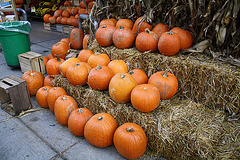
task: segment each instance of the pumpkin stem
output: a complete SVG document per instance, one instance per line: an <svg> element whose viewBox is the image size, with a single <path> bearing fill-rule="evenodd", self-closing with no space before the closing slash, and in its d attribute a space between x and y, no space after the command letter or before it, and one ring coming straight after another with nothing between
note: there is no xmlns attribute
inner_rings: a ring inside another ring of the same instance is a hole
<svg viewBox="0 0 240 160"><path fill-rule="evenodd" d="M35 74L31 72L30 75L33 76Z"/></svg>
<svg viewBox="0 0 240 160"><path fill-rule="evenodd" d="M135 130L131 127L127 128L126 127L127 132L133 132Z"/></svg>
<svg viewBox="0 0 240 160"><path fill-rule="evenodd" d="M97 66L95 70L98 70L102 69L102 66Z"/></svg>
<svg viewBox="0 0 240 160"><path fill-rule="evenodd" d="M123 78L121 79L125 78L125 75L124 74L120 74L120 78Z"/></svg>
<svg viewBox="0 0 240 160"><path fill-rule="evenodd" d="M133 71L129 71L129 74L132 75L135 73Z"/></svg>
<svg viewBox="0 0 240 160"><path fill-rule="evenodd" d="M84 111L80 108L78 111L78 113L83 113Z"/></svg>
<svg viewBox="0 0 240 160"><path fill-rule="evenodd" d="M121 31L122 30L125 28L123 26L119 26Z"/></svg>
<svg viewBox="0 0 240 160"><path fill-rule="evenodd" d="M105 25L103 25L102 28L107 28L107 26Z"/></svg>
<svg viewBox="0 0 240 160"><path fill-rule="evenodd" d="M57 61L60 62L61 62L61 60L57 54L54 55L57 57Z"/></svg>
<svg viewBox="0 0 240 160"><path fill-rule="evenodd" d="M76 63L75 66L77 66L82 65L80 63Z"/></svg>
<svg viewBox="0 0 240 160"><path fill-rule="evenodd" d="M104 118L101 116L97 119L100 121Z"/></svg>
<svg viewBox="0 0 240 160"><path fill-rule="evenodd" d="M168 69L166 69L162 75L163 77L167 78L168 77L167 72L168 74Z"/></svg>
<svg viewBox="0 0 240 160"><path fill-rule="evenodd" d="M64 96L63 95L62 100L67 100L67 98L68 97Z"/></svg>
<svg viewBox="0 0 240 160"><path fill-rule="evenodd" d="M46 91L47 89L47 87L44 87L43 90Z"/></svg>
<svg viewBox="0 0 240 160"><path fill-rule="evenodd" d="M170 30L170 31L166 33L169 35L174 35L175 33Z"/></svg>
<svg viewBox="0 0 240 160"><path fill-rule="evenodd" d="M148 29L150 28L146 28L145 31L145 33L150 33L148 34L153 33Z"/></svg>

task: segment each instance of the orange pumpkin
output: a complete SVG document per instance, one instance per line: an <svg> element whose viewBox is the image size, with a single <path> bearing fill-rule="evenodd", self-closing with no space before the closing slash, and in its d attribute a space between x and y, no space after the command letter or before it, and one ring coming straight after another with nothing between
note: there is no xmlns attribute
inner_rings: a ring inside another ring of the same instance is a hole
<svg viewBox="0 0 240 160"><path fill-rule="evenodd" d="M136 37L139 33L146 31L145 30L147 27L150 31L152 29L152 25L147 23L145 19L146 18L140 17L134 22L134 24L132 30L132 31Z"/></svg>
<svg viewBox="0 0 240 160"><path fill-rule="evenodd" d="M87 81L88 75L88 70L84 64L81 64L77 62L78 63L75 63L69 66L67 71L66 74L66 78L68 79L69 83L75 86L80 85L85 85Z"/></svg>
<svg viewBox="0 0 240 160"><path fill-rule="evenodd" d="M118 73L114 76L113 76L109 84L109 94L110 96L115 102L120 103L125 103L130 101L131 97L131 95L130 95L132 90L137 84L136 80L129 74L127 73Z"/></svg>
<svg viewBox="0 0 240 160"><path fill-rule="evenodd" d="M99 114L94 115L86 124L84 128L84 136L89 143L97 147L99 147L104 148L102 147L107 147L113 144L113 135L114 133L117 128L117 123L116 121L110 114L106 113L97 113Z"/></svg>
<svg viewBox="0 0 240 160"><path fill-rule="evenodd" d="M84 62L80 62L80 64L85 66L87 68L88 72L88 74L89 74L92 68L88 63Z"/></svg>
<svg viewBox="0 0 240 160"><path fill-rule="evenodd" d="M113 71L110 68L106 66L98 66L94 68L90 71L90 72L88 76L88 84L92 89L99 90L107 90L109 85L110 81L114 75Z"/></svg>
<svg viewBox="0 0 240 160"><path fill-rule="evenodd" d="M54 113L54 105L57 98L62 95L66 95L67 94L65 90L63 88L59 87L54 87L50 89L48 93L47 100L48 106L50 110Z"/></svg>
<svg viewBox="0 0 240 160"><path fill-rule="evenodd" d="M69 11L65 10L62 12L62 17L67 17L67 19L70 15Z"/></svg>
<svg viewBox="0 0 240 160"><path fill-rule="evenodd" d="M52 16L49 14L45 14L43 18L43 19L45 23L49 23L49 18Z"/></svg>
<svg viewBox="0 0 240 160"><path fill-rule="evenodd" d="M69 1L65 1L64 3L64 7L67 7L72 6L72 3Z"/></svg>
<svg viewBox="0 0 240 160"><path fill-rule="evenodd" d="M88 9L92 9L93 5L93 2L89 2L88 5Z"/></svg>
<svg viewBox="0 0 240 160"><path fill-rule="evenodd" d="M51 86L43 86L45 87L41 87L37 92L36 95L36 99L39 105L44 108L48 108L47 98L49 90L53 87Z"/></svg>
<svg viewBox="0 0 240 160"><path fill-rule="evenodd" d="M68 53L69 48L70 50L69 44L65 43L67 42L61 41L53 45L51 49L51 53L53 56L54 58L56 54L57 55L59 56L59 58L65 59L66 55L66 53Z"/></svg>
<svg viewBox="0 0 240 160"><path fill-rule="evenodd" d="M52 54L51 53L47 55L47 57L49 60L53 58L54 58Z"/></svg>
<svg viewBox="0 0 240 160"><path fill-rule="evenodd" d="M59 70L62 76L65 77L66 77L66 73L68 69L69 66L77 62L79 62L81 61L77 58L71 57L73 58L70 58L65 61L59 66Z"/></svg>
<svg viewBox="0 0 240 160"><path fill-rule="evenodd" d="M129 70L129 74L133 76L133 77L136 81L138 85L143 84L149 83L148 82L148 76L147 75L143 70L139 69L134 69L130 71Z"/></svg>
<svg viewBox="0 0 240 160"><path fill-rule="evenodd" d="M133 24L132 20L128 19L119 19L116 24L116 27L119 28L120 28L120 26L124 27L125 28L130 28L128 29L132 30Z"/></svg>
<svg viewBox="0 0 240 160"><path fill-rule="evenodd" d="M52 24L56 24L56 18L57 17L53 16L49 18L49 23Z"/></svg>
<svg viewBox="0 0 240 160"><path fill-rule="evenodd" d="M159 38L156 33L152 32L147 28L146 28L145 32L141 32L136 38L135 44L137 49L142 52L149 51L149 52L153 52L157 51L158 43Z"/></svg>
<svg viewBox="0 0 240 160"><path fill-rule="evenodd" d="M160 37L162 34L162 33L167 32L171 31L170 30L169 26L165 24L161 23L158 23L157 25L153 27L152 32L156 33L158 35L159 39Z"/></svg>
<svg viewBox="0 0 240 160"><path fill-rule="evenodd" d="M148 83L149 84L154 84L152 85L156 86L160 93L160 96L161 100L165 100L170 98L175 95L178 89L178 81L175 75L166 71L159 71L150 76Z"/></svg>
<svg viewBox="0 0 240 160"><path fill-rule="evenodd" d="M18 4L24 4L25 0L15 0L15 3Z"/></svg>
<svg viewBox="0 0 240 160"><path fill-rule="evenodd" d="M101 27L103 25L111 25L115 27L117 22L117 20L113 18L109 19L104 19L99 23L99 27Z"/></svg>
<svg viewBox="0 0 240 160"><path fill-rule="evenodd" d="M56 22L57 24L61 24L61 21L62 17L57 17Z"/></svg>
<svg viewBox="0 0 240 160"><path fill-rule="evenodd" d="M44 67L45 65L45 68L47 63L49 59L49 58L45 56L43 56Z"/></svg>
<svg viewBox="0 0 240 160"><path fill-rule="evenodd" d="M146 150L147 146L147 137L143 129L138 125L134 123L126 123L117 128L114 134L113 141L114 141L114 145L118 152L124 157L128 159L137 159L143 155Z"/></svg>
<svg viewBox="0 0 240 160"><path fill-rule="evenodd" d="M75 15L74 16L78 13L78 8L74 7L73 9L72 7L71 14L71 15Z"/></svg>
<svg viewBox="0 0 240 160"><path fill-rule="evenodd" d="M75 15L75 19L79 19L79 14L78 13Z"/></svg>
<svg viewBox="0 0 240 160"><path fill-rule="evenodd" d="M98 28L96 32L96 39L99 45L102 46L108 46L112 45L113 41L112 38L113 34L117 28L113 26L108 24L109 25L103 25Z"/></svg>
<svg viewBox="0 0 240 160"><path fill-rule="evenodd" d="M138 85L132 90L131 95L131 102L134 108L140 111L145 113L150 112L157 108L160 102L160 94L158 90L154 85L150 84L140 84L142 85Z"/></svg>
<svg viewBox="0 0 240 160"><path fill-rule="evenodd" d="M79 29L76 28L72 29L70 36L70 44L71 48L76 49L82 49L83 45L83 40L84 34L82 29Z"/></svg>
<svg viewBox="0 0 240 160"><path fill-rule="evenodd" d="M118 29L117 28L113 34L112 39L114 44L117 48L124 49L132 47L134 43L135 39L134 33L130 30L132 29L122 27L121 25Z"/></svg>
<svg viewBox="0 0 240 160"><path fill-rule="evenodd" d="M73 18L68 18L67 21L67 25L72 25L72 22Z"/></svg>
<svg viewBox="0 0 240 160"><path fill-rule="evenodd" d="M89 65L93 68L99 66L107 66L110 61L110 59L108 55L104 53L100 54L96 54L98 53L92 55L88 58L88 62L86 63L91 64Z"/></svg>
<svg viewBox="0 0 240 160"><path fill-rule="evenodd" d="M61 95L63 96L59 96L56 100L54 106L54 111L56 119L60 124L64 125L68 125L68 119L72 111L73 111L78 108L77 102L70 96L66 95Z"/></svg>
<svg viewBox="0 0 240 160"><path fill-rule="evenodd" d="M93 114L89 109L85 108L78 108L74 110L73 110L70 115L68 121L68 127L70 131L73 135L79 136L83 136L84 134L84 129L85 125L89 119L93 116Z"/></svg>
<svg viewBox="0 0 240 160"><path fill-rule="evenodd" d="M64 10L56 10L54 13L54 15L56 18L61 16L63 11Z"/></svg>
<svg viewBox="0 0 240 160"><path fill-rule="evenodd" d="M174 33L178 34L179 38L180 36L181 42L180 50L186 49L191 47L193 42L193 38L191 33L187 30L182 29L178 27L174 27L171 31Z"/></svg>
<svg viewBox="0 0 240 160"><path fill-rule="evenodd" d="M61 24L66 25L67 23L68 17L62 17L61 20Z"/></svg>
<svg viewBox="0 0 240 160"><path fill-rule="evenodd" d="M109 62L108 67L113 71L114 75L118 73L127 73L128 71L128 67L126 63L122 60L113 60Z"/></svg>
<svg viewBox="0 0 240 160"><path fill-rule="evenodd" d="M94 52L91 50L86 50L84 49L80 51L77 58L81 61L84 62L88 62L89 57L92 55L94 55Z"/></svg>
<svg viewBox="0 0 240 160"><path fill-rule="evenodd" d="M70 40L69 38L68 38L63 38L60 40L66 42L69 46Z"/></svg>
<svg viewBox="0 0 240 160"><path fill-rule="evenodd" d="M89 34L86 34L83 39L83 48L84 50L87 49L88 42L89 36Z"/></svg>
<svg viewBox="0 0 240 160"><path fill-rule="evenodd" d="M82 0L79 4L80 8L86 8L86 7L83 1Z"/></svg>
<svg viewBox="0 0 240 160"><path fill-rule="evenodd" d="M72 20L72 26L77 27L79 26L78 19L74 18Z"/></svg>
<svg viewBox="0 0 240 160"><path fill-rule="evenodd" d="M181 41L180 37L176 34L170 31L171 32L164 32L161 36L158 42L158 49L160 53L166 56L172 56L176 54L180 49L181 45Z"/></svg>
<svg viewBox="0 0 240 160"><path fill-rule="evenodd" d="M78 13L79 15L84 14L86 14L87 10L83 8L80 8L78 11Z"/></svg>
<svg viewBox="0 0 240 160"><path fill-rule="evenodd" d="M43 87L43 85L44 77L42 73L34 71L26 71L28 72L24 72L23 76L22 74L22 79L26 81L28 90L30 95L31 96L32 96L36 95L37 91L42 87Z"/></svg>
<svg viewBox="0 0 240 160"><path fill-rule="evenodd" d="M50 75L49 75L45 77L44 80L44 86L51 86L51 83L54 78Z"/></svg>
<svg viewBox="0 0 240 160"><path fill-rule="evenodd" d="M48 61L46 65L46 70L49 76L50 75L56 75L60 74L59 68L60 66L64 61L64 59L60 58L57 56L57 58L53 58Z"/></svg>

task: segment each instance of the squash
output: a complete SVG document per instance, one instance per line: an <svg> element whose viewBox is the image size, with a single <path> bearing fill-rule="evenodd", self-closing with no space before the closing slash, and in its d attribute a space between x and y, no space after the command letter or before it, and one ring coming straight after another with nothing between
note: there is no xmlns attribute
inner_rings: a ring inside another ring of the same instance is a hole
<svg viewBox="0 0 240 160"><path fill-rule="evenodd" d="M50 86L43 86L45 87L41 87L37 92L36 95L36 99L39 105L44 108L48 108L47 98L49 90L53 87Z"/></svg>
<svg viewBox="0 0 240 160"><path fill-rule="evenodd" d="M50 110L54 113L54 105L57 98L62 95L66 95L67 94L65 90L63 88L59 87L54 87L50 89L48 93L47 100L48 106Z"/></svg>

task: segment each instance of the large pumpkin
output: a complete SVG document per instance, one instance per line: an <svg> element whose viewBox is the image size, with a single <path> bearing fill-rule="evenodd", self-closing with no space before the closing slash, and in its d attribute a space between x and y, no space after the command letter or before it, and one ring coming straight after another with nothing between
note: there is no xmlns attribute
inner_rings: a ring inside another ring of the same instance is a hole
<svg viewBox="0 0 240 160"><path fill-rule="evenodd" d="M88 62L86 63L89 63L92 68L99 66L107 66L110 61L110 59L108 55L104 53L99 54L97 53L92 55L88 58Z"/></svg>
<svg viewBox="0 0 240 160"><path fill-rule="evenodd" d="M114 75L118 73L127 73L128 71L128 67L126 63L122 60L113 60L108 63L108 67L113 71Z"/></svg>
<svg viewBox="0 0 240 160"><path fill-rule="evenodd" d="M84 62L88 62L89 57L95 53L91 50L84 49L80 51L77 58L81 61Z"/></svg>
<svg viewBox="0 0 240 160"><path fill-rule="evenodd" d="M107 90L111 79L114 75L113 71L107 66L98 66L94 68L93 68L90 72L88 76L88 85L92 88L98 90Z"/></svg>
<svg viewBox="0 0 240 160"><path fill-rule="evenodd" d="M49 76L50 75L56 75L60 74L59 68L60 66L64 61L64 59L60 58L57 56L57 58L53 58L48 61L46 65L46 70Z"/></svg>
<svg viewBox="0 0 240 160"><path fill-rule="evenodd" d="M113 76L109 84L109 94L110 96L115 102L120 103L125 103L130 101L131 97L131 92L132 90L137 84L136 80L129 74L127 73L118 73L114 76Z"/></svg>
<svg viewBox="0 0 240 160"><path fill-rule="evenodd" d="M55 102L54 107L54 111L56 119L60 124L64 125L68 125L68 119L70 115L71 112L78 108L77 102L70 96L65 95L61 95L63 96L58 97Z"/></svg>
<svg viewBox="0 0 240 160"><path fill-rule="evenodd" d="M106 113L99 113L95 115L86 123L84 130L84 136L89 143L97 147L107 147L113 144L113 135L115 131L117 128L117 123L116 121L110 114Z"/></svg>
<svg viewBox="0 0 240 160"><path fill-rule="evenodd" d="M158 43L159 38L156 33L152 32L147 28L145 31L146 32L141 32L136 38L135 44L137 49L142 52L148 51L149 52L153 52L157 51Z"/></svg>
<svg viewBox="0 0 240 160"><path fill-rule="evenodd" d="M154 85L150 84L140 84L142 85L138 85L132 90L131 95L131 102L134 108L142 112L150 112L157 108L159 104L160 100L160 94L158 90Z"/></svg>
<svg viewBox="0 0 240 160"><path fill-rule="evenodd" d="M75 86L80 85L85 85L87 81L88 75L88 70L84 64L80 64L78 61L77 63L75 63L69 66L66 73L66 78L68 79L69 83Z"/></svg>
<svg viewBox="0 0 240 160"><path fill-rule="evenodd" d="M22 74L22 79L26 81L28 90L30 95L30 96L34 96L41 87L43 87L44 77L42 73L34 71L26 71L28 72L24 72L23 76Z"/></svg>
<svg viewBox="0 0 240 160"><path fill-rule="evenodd" d="M147 144L147 137L143 129L138 125L134 123L126 123L117 128L117 129L114 134L113 141L114 141L114 145L118 152L124 157L128 159L136 159L142 156L146 150Z"/></svg>
<svg viewBox="0 0 240 160"><path fill-rule="evenodd" d="M122 27L121 25L113 34L113 35L112 39L114 44L117 48L124 49L132 47L134 43L135 39L134 33L130 30L132 29Z"/></svg>
<svg viewBox="0 0 240 160"><path fill-rule="evenodd" d="M100 27L104 25L111 25L115 27L117 22L117 20L113 18L109 18L111 19L103 19L99 24Z"/></svg>
<svg viewBox="0 0 240 160"><path fill-rule="evenodd" d="M136 36L140 33L145 31L145 30L147 27L150 31L152 29L152 25L147 23L145 19L146 18L140 17L134 22L134 24L132 30L135 36Z"/></svg>
<svg viewBox="0 0 240 160"><path fill-rule="evenodd" d="M178 34L179 38L180 36L181 42L180 50L186 49L191 47L193 42L193 38L191 33L187 30L182 29L178 27L173 27L175 28L171 29L172 32Z"/></svg>
<svg viewBox="0 0 240 160"><path fill-rule="evenodd" d="M45 87L41 87L37 92L36 95L36 99L39 105L44 108L48 108L47 98L49 90L53 87L50 86L43 86Z"/></svg>
<svg viewBox="0 0 240 160"><path fill-rule="evenodd" d="M65 77L66 77L66 73L68 69L68 67L72 64L77 63L75 62L79 62L81 61L77 58L71 57L73 58L70 58L65 61L59 66L59 70L62 76Z"/></svg>
<svg viewBox="0 0 240 160"><path fill-rule="evenodd" d="M180 50L181 46L181 40L179 36L177 34L170 31L171 32L164 32L161 36L158 42L158 49L160 53L166 56L172 56L174 55Z"/></svg>
<svg viewBox="0 0 240 160"><path fill-rule="evenodd" d="M62 58L65 59L66 55L66 52L67 54L69 49L70 49L69 45L65 42L63 41L61 41L53 45L51 49L51 53L53 56L54 58L56 54L57 55L60 57L58 58Z"/></svg>
<svg viewBox="0 0 240 160"><path fill-rule="evenodd" d="M70 36L70 44L71 48L76 49L82 49L83 47L83 40L84 34L82 29L79 29L76 28L72 29Z"/></svg>
<svg viewBox="0 0 240 160"><path fill-rule="evenodd" d="M57 98L62 95L66 95L67 94L65 90L63 88L59 87L54 87L50 89L48 93L47 100L48 106L50 110L54 113L54 105Z"/></svg>
<svg viewBox="0 0 240 160"><path fill-rule="evenodd" d="M93 114L89 109L85 108L78 108L74 110L73 110L70 115L68 121L68 127L71 133L77 136L83 136L84 134L84 129L85 125L89 119L93 116Z"/></svg>
<svg viewBox="0 0 240 160"><path fill-rule="evenodd" d="M130 71L129 70L129 74L133 76L133 77L136 81L138 85L140 84L144 84L148 83L148 76L147 75L143 70L139 69L134 69Z"/></svg>
<svg viewBox="0 0 240 160"><path fill-rule="evenodd" d="M148 83L151 84L152 84L157 87L160 93L160 96L161 100L169 99L170 98L175 95L178 89L178 81L175 75L169 72L165 71L159 71L150 76Z"/></svg>
<svg viewBox="0 0 240 160"><path fill-rule="evenodd" d="M109 25L103 25L99 27L96 32L96 39L99 45L102 46L108 46L112 45L113 41L112 38L113 34L117 28L115 26Z"/></svg>

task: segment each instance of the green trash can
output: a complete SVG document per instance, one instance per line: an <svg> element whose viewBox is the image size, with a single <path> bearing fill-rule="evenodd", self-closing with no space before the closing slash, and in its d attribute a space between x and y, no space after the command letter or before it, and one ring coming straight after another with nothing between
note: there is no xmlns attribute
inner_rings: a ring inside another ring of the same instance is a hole
<svg viewBox="0 0 240 160"><path fill-rule="evenodd" d="M11 22L6 22L0 23L0 42L7 65L11 67L12 68L16 68L20 67L19 61L18 59L18 55L26 52L30 51L30 47L29 34L31 30L31 27L30 22L26 21L15 21Z"/></svg>

